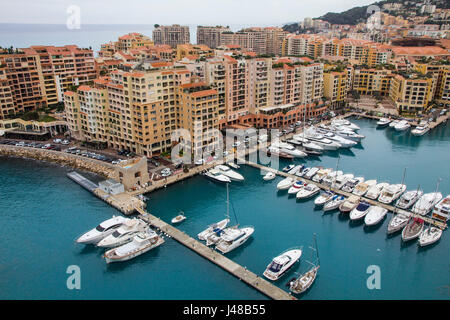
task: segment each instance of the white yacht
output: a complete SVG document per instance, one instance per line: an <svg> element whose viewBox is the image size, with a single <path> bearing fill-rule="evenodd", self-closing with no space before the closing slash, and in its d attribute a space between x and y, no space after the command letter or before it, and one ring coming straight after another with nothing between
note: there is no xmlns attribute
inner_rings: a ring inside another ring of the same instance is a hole
<svg viewBox="0 0 450 320"><path fill-rule="evenodd" d="M186 218L187 217L183 214L180 214L178 215L171 220L172 225L173 224L176 224L181 222L185 220Z"/></svg>
<svg viewBox="0 0 450 320"><path fill-rule="evenodd" d="M286 173L293 175L297 175L295 174L304 166L300 165L296 165L298 166L295 166L290 170Z"/></svg>
<svg viewBox="0 0 450 320"><path fill-rule="evenodd" d="M378 224L386 215L388 211L388 210L379 206L371 206L369 210L365 216L364 221L365 225L370 226Z"/></svg>
<svg viewBox="0 0 450 320"><path fill-rule="evenodd" d="M309 168L311 169L303 175L303 177L309 180L311 180L314 175L321 169L317 167L311 167L313 168Z"/></svg>
<svg viewBox="0 0 450 320"><path fill-rule="evenodd" d="M146 232L139 233L134 237L132 241L116 248L106 251L104 255L107 263L123 261L129 260L146 252L164 243L163 238L159 236L156 232L149 228L148 228Z"/></svg>
<svg viewBox="0 0 450 320"><path fill-rule="evenodd" d="M314 184L305 184L305 186L296 194L296 198L299 199L306 199L315 195L320 192L320 188L318 187Z"/></svg>
<svg viewBox="0 0 450 320"><path fill-rule="evenodd" d="M250 236L254 233L254 227L250 226L240 228L229 228L225 229L221 235L221 239L219 241L216 245L216 249L224 253L229 252L238 247L247 241Z"/></svg>
<svg viewBox="0 0 450 320"><path fill-rule="evenodd" d="M362 218L368 213L371 206L370 204L364 201L362 201L351 211L349 216L352 221L361 219Z"/></svg>
<svg viewBox="0 0 450 320"><path fill-rule="evenodd" d="M354 175L352 174L342 174L344 175L337 176L335 181L332 185L333 188L339 189L343 187L346 182L354 177Z"/></svg>
<svg viewBox="0 0 450 320"><path fill-rule="evenodd" d="M100 241L111 234L124 224L124 223L130 219L120 216L113 216L113 217L100 223L98 226L92 229L81 236L76 240L77 243L90 244L94 244Z"/></svg>
<svg viewBox="0 0 450 320"><path fill-rule="evenodd" d="M402 233L402 239L404 242L409 241L415 239L420 236L423 230L424 226L424 222L422 219L418 218L410 218L406 226L403 228Z"/></svg>
<svg viewBox="0 0 450 320"><path fill-rule="evenodd" d="M346 130L338 130L334 132L337 135L342 137L346 139L352 140L356 142L361 142L361 140L365 138L365 136L361 134L356 133L352 131Z"/></svg>
<svg viewBox="0 0 450 320"><path fill-rule="evenodd" d="M215 233L217 233L225 229L228 224L230 221L231 220L227 218L215 223L210 225L208 228L201 232L197 235L200 240L206 241L209 236Z"/></svg>
<svg viewBox="0 0 450 320"><path fill-rule="evenodd" d="M326 211L330 211L338 208L342 202L343 203L345 201L345 197L341 195L335 195L332 199L323 206L323 209L326 213Z"/></svg>
<svg viewBox="0 0 450 320"><path fill-rule="evenodd" d="M341 144L324 137L323 135L311 130L307 130L305 133L306 138L322 147L325 150L336 150L341 147Z"/></svg>
<svg viewBox="0 0 450 320"><path fill-rule="evenodd" d="M444 198L438 203L435 206L432 213L432 217L441 221L446 221L450 219L450 195L448 195Z"/></svg>
<svg viewBox="0 0 450 320"><path fill-rule="evenodd" d="M203 175L215 181L228 183L232 181L231 180L228 176L226 176L220 171L216 169L212 169L208 171Z"/></svg>
<svg viewBox="0 0 450 320"><path fill-rule="evenodd" d="M404 131L410 128L411 126L409 122L405 120L402 120L398 122L394 127L396 131Z"/></svg>
<svg viewBox="0 0 450 320"><path fill-rule="evenodd" d="M214 168L224 175L228 177L232 180L237 181L243 181L244 179L244 177L240 174L229 168L228 166L224 165L218 165Z"/></svg>
<svg viewBox="0 0 450 320"><path fill-rule="evenodd" d="M350 195L345 201L340 204L339 209L342 213L347 213L351 211L355 208L356 208L360 201L360 197L355 195Z"/></svg>
<svg viewBox="0 0 450 320"><path fill-rule="evenodd" d="M353 190L352 193L356 195L361 196L365 195L369 189L373 186L377 184L377 180L366 180L368 181L364 181L357 184Z"/></svg>
<svg viewBox="0 0 450 320"><path fill-rule="evenodd" d="M377 126L381 128L385 128L384 127L388 126L391 121L390 119L386 118L382 118L377 121Z"/></svg>
<svg viewBox="0 0 450 320"><path fill-rule="evenodd" d="M326 176L332 172L332 169L322 168L313 176L312 181L320 183Z"/></svg>
<svg viewBox="0 0 450 320"><path fill-rule="evenodd" d="M282 171L287 173L288 172L294 168L295 168L295 165L293 164L291 164L287 166L282 169Z"/></svg>
<svg viewBox="0 0 450 320"><path fill-rule="evenodd" d="M329 191L325 191L313 201L316 206L322 206L326 204L328 202L332 200L332 199L335 195L333 192Z"/></svg>
<svg viewBox="0 0 450 320"><path fill-rule="evenodd" d="M401 196L401 195L406 189L406 185L402 184L394 184L386 187L382 190L380 195L378 199L378 201L382 203L389 204L391 203Z"/></svg>
<svg viewBox="0 0 450 320"><path fill-rule="evenodd" d="M432 226L430 226L423 230L419 237L418 244L419 246L423 247L429 245L430 245L436 242L441 238L442 234L442 229Z"/></svg>
<svg viewBox="0 0 450 320"><path fill-rule="evenodd" d="M272 172L268 172L263 176L263 180L265 181L269 181L272 180L276 178L276 174Z"/></svg>
<svg viewBox="0 0 450 320"><path fill-rule="evenodd" d="M302 248L293 249L286 251L274 258L271 262L267 267L263 274L267 279L274 281L278 280L281 276L293 266L300 258L302 254Z"/></svg>
<svg viewBox="0 0 450 320"><path fill-rule="evenodd" d="M353 131L357 131L360 130L360 127L353 123L345 119L335 119L331 121L331 125L339 127L343 126Z"/></svg>
<svg viewBox="0 0 450 320"><path fill-rule="evenodd" d="M349 148L354 146L358 143L353 140L347 139L331 132L325 132L323 133L322 133L324 137L331 140L336 142L340 144L342 148Z"/></svg>
<svg viewBox="0 0 450 320"><path fill-rule="evenodd" d="M396 232L404 228L408 222L410 218L410 216L405 212L401 212L396 214L391 218L391 219L388 226L387 233L387 234L391 234Z"/></svg>
<svg viewBox="0 0 450 320"><path fill-rule="evenodd" d="M305 174L312 168L304 166L296 173L296 176L302 177L306 175Z"/></svg>
<svg viewBox="0 0 450 320"><path fill-rule="evenodd" d="M234 169L239 169L240 167L240 166L232 161L231 161L227 163L227 167L228 166Z"/></svg>
<svg viewBox="0 0 450 320"><path fill-rule="evenodd" d="M391 128L394 128L400 121L401 120L393 120L389 123L389 127Z"/></svg>
<svg viewBox="0 0 450 320"><path fill-rule="evenodd" d="M372 199L374 200L378 198L382 190L390 184L384 182L383 183L379 183L369 188L365 196L370 199Z"/></svg>
<svg viewBox="0 0 450 320"><path fill-rule="evenodd" d="M351 193L359 183L364 182L365 179L362 177L357 177L349 180L342 186L341 190Z"/></svg>
<svg viewBox="0 0 450 320"><path fill-rule="evenodd" d="M110 248L122 245L126 243L130 242L137 233L145 231L146 228L148 228L147 224L143 221L139 219L131 219L127 221L120 227L111 234L103 239L99 242L97 244L98 247L103 247Z"/></svg>
<svg viewBox="0 0 450 320"><path fill-rule="evenodd" d="M428 132L430 129L430 128L429 124L425 122L423 124L421 121L421 123L412 130L411 129L411 134L413 134L415 136L421 136Z"/></svg>
<svg viewBox="0 0 450 320"><path fill-rule="evenodd" d="M412 191L408 191L403 194L398 200L395 206L402 209L408 209L423 195L423 191L419 190L414 190Z"/></svg>
<svg viewBox="0 0 450 320"><path fill-rule="evenodd" d="M292 145L291 144L279 141L278 143L276 142L270 145L269 149L268 147L269 151L275 150L273 151L283 152L294 157L298 158L302 158L307 156L308 155L304 152L297 149Z"/></svg>
<svg viewBox="0 0 450 320"><path fill-rule="evenodd" d="M301 181L297 181L289 188L288 193L289 194L295 194L299 192L305 185L305 183Z"/></svg>
<svg viewBox="0 0 450 320"><path fill-rule="evenodd" d="M308 140L309 139L304 138L300 135L295 135L297 136L293 136L293 138L291 141L292 144L300 145L306 149L313 150L311 151L323 152L324 150L321 146L315 143Z"/></svg>
<svg viewBox="0 0 450 320"><path fill-rule="evenodd" d="M277 189L280 190L285 190L290 188L295 182L293 178L289 177L286 178L280 181L277 185Z"/></svg>
<svg viewBox="0 0 450 320"><path fill-rule="evenodd" d="M324 177L321 183L326 186L330 187L333 183L337 177L343 175L343 171L339 170L338 171L334 171L330 172L325 178Z"/></svg>
<svg viewBox="0 0 450 320"><path fill-rule="evenodd" d="M418 214L423 215L427 215L433 208L442 198L442 194L439 192L435 192L431 193L428 193L421 196L419 200L415 203L412 209L412 212Z"/></svg>

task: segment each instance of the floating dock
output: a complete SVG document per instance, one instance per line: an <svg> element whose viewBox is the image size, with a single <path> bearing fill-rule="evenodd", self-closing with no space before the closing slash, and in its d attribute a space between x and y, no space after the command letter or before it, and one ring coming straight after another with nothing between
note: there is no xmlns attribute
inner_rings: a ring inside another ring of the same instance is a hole
<svg viewBox="0 0 450 320"><path fill-rule="evenodd" d="M185 233L170 225L140 208L135 209L141 214L140 218L172 237L180 243L202 256L246 283L270 298L276 300L297 300L296 298L288 293L243 267L211 248L196 240Z"/></svg>
<svg viewBox="0 0 450 320"><path fill-rule="evenodd" d="M94 193L94 190L98 188L98 185L94 183L78 173L74 171L67 173L67 175L69 178L77 183L87 190L93 193Z"/></svg>

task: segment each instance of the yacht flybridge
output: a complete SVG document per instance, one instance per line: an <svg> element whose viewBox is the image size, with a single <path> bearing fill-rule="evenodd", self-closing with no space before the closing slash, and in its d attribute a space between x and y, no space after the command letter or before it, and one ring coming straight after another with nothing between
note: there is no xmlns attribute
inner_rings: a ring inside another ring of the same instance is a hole
<svg viewBox="0 0 450 320"><path fill-rule="evenodd" d="M411 126L409 122L405 120L402 120L398 122L394 127L396 131L404 131L410 128Z"/></svg>
<svg viewBox="0 0 450 320"><path fill-rule="evenodd" d="M411 134L413 134L415 136L421 136L427 133L430 129L430 127L428 123L426 122L422 122L417 126L412 131L411 129Z"/></svg>
<svg viewBox="0 0 450 320"><path fill-rule="evenodd" d="M450 219L450 195L448 195L438 203L436 205L433 210L432 215L432 217L441 221L446 221Z"/></svg>
<svg viewBox="0 0 450 320"><path fill-rule="evenodd" d="M372 206L368 203L364 201L362 201L350 212L350 216L349 214L351 220L358 220L364 217L368 212L371 207Z"/></svg>
<svg viewBox="0 0 450 320"><path fill-rule="evenodd" d="M223 253L227 253L233 250L241 245L247 241L250 236L254 233L254 226L247 226L240 228L227 228L221 233L220 239L216 245L216 249Z"/></svg>
<svg viewBox="0 0 450 320"><path fill-rule="evenodd" d="M243 181L244 179L244 177L240 174L229 168L228 166L224 165L218 165L214 168L217 170L222 174L226 176L232 180L237 181Z"/></svg>
<svg viewBox="0 0 450 320"><path fill-rule="evenodd" d="M391 120L386 118L382 118L377 121L377 126L381 128L387 127L391 121Z"/></svg>
<svg viewBox="0 0 450 320"><path fill-rule="evenodd" d="M412 209L412 212L418 214L423 215L427 215L433 208L442 198L442 194L439 192L435 192L431 193L428 193L421 196L419 200L415 203Z"/></svg>
<svg viewBox="0 0 450 320"><path fill-rule="evenodd" d="M100 223L96 228L92 229L81 236L76 240L77 243L90 244L94 244L100 241L111 234L123 225L127 221L131 219L120 216L113 216L113 217Z"/></svg>
<svg viewBox="0 0 450 320"><path fill-rule="evenodd" d="M137 233L145 231L148 227L146 223L139 219L134 218L127 221L120 227L111 234L103 239L99 242L97 244L98 247L102 247L109 248L119 246L124 244L130 242Z"/></svg>
<svg viewBox="0 0 450 320"><path fill-rule="evenodd" d="M402 209L408 209L423 195L423 191L419 190L411 190L413 191L408 191L403 194L398 200L395 206Z"/></svg>
<svg viewBox="0 0 450 320"><path fill-rule="evenodd" d="M381 192L380 197L379 195L378 201L382 203L389 204L401 196L401 195L406 189L406 185L402 184L394 184L392 185L386 186Z"/></svg>
<svg viewBox="0 0 450 320"><path fill-rule="evenodd" d="M227 176L226 176L220 171L216 169L212 169L204 173L204 175L212 180L220 182L224 182L227 183L231 182L231 179Z"/></svg>
<svg viewBox="0 0 450 320"><path fill-rule="evenodd" d="M354 188L352 192L356 195L361 196L365 195L369 189L373 186L377 184L377 180L367 180L369 181L364 181L357 184L355 188Z"/></svg>
<svg viewBox="0 0 450 320"><path fill-rule="evenodd" d="M267 267L263 274L267 279L274 281L278 280L282 276L299 260L302 254L302 248L296 248L298 249L293 249L286 251L274 258L270 264Z"/></svg>

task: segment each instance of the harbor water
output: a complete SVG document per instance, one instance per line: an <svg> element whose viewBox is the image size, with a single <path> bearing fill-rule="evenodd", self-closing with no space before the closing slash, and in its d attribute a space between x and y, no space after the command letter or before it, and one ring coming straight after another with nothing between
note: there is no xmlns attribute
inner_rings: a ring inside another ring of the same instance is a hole
<svg viewBox="0 0 450 320"><path fill-rule="evenodd" d="M79 235L118 212L67 178L66 173L71 169L30 160L0 158L0 202L2 243L0 254L0 299L266 299L266 297L172 239L166 238L166 243L154 250L127 262L107 265L102 257L103 250L90 246L78 245L73 242ZM259 170L242 164L239 172L245 176L245 182L233 182L230 186L230 216L233 224L237 222L242 226L253 225L256 231L246 244L225 255L260 276L274 256L292 247L303 246L303 257L288 273L275 284L286 290L288 281L309 268L312 253L309 247L316 232L320 258L319 275L310 290L299 297L303 299L450 299L449 251L450 241L446 230L439 242L427 248L419 249L415 241L402 245L400 233L387 237L386 230L391 214L375 228L367 228L361 223L351 224L347 216L335 211L327 213L314 208L313 200L299 201L283 192L277 192L276 185L281 177L265 183ZM377 129L375 120L351 120L361 127L360 133L366 136L361 145L351 149L337 152L328 152L319 158L308 158L293 162L335 168L339 156L339 170L381 182L400 183L406 166L405 183L409 190L419 187L426 192L434 192L438 178L442 179L438 190L445 196L450 192L450 174L447 166L450 161L450 126L443 124L422 137L414 137L408 132L396 132L392 129ZM168 222L182 210L187 218L177 226L193 238L209 224L223 219L226 212L226 187L200 175L149 194L147 211ZM78 265L81 271L81 290L69 290L65 284L69 275L65 272L69 265ZM367 283L372 273L366 272L372 265L380 269L380 289L369 289ZM288 165L289 161L282 161L280 166Z"/></svg>

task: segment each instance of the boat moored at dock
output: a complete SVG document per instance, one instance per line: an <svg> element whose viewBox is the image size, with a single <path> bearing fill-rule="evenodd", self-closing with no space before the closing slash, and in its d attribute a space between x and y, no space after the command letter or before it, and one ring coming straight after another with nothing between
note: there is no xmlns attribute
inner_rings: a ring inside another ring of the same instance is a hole
<svg viewBox="0 0 450 320"><path fill-rule="evenodd" d="M240 174L229 168L228 166L224 165L218 165L214 168L217 170L221 173L226 176L232 180L237 181L243 181L244 179L244 177Z"/></svg>
<svg viewBox="0 0 450 320"><path fill-rule="evenodd" d="M358 206L358 205L360 201L360 197L355 195L350 195L345 201L340 204L339 209L342 213L347 213L351 211Z"/></svg>
<svg viewBox="0 0 450 320"><path fill-rule="evenodd" d="M435 192L431 193L423 194L419 199L414 205L411 211L416 214L425 215L427 215L433 208L442 198L442 194L439 192Z"/></svg>
<svg viewBox="0 0 450 320"><path fill-rule="evenodd" d="M204 173L204 175L214 181L225 183L227 183L231 182L231 179L227 176L226 176L220 171L216 169L212 169Z"/></svg>
<svg viewBox="0 0 450 320"><path fill-rule="evenodd" d="M409 241L415 239L420 236L421 232L423 231L424 225L424 220L423 220L419 218L410 218L406 226L403 228L402 233L402 239L404 242Z"/></svg>
<svg viewBox="0 0 450 320"><path fill-rule="evenodd" d="M442 230L438 228L433 226L429 226L423 230L419 237L418 244L419 246L424 247L428 245L430 245L438 241L441 237L443 232Z"/></svg>
<svg viewBox="0 0 450 320"><path fill-rule="evenodd" d="M345 201L345 197L341 195L335 195L332 199L323 206L323 211L330 211L338 208L342 202L343 203Z"/></svg>
<svg viewBox="0 0 450 320"><path fill-rule="evenodd" d="M280 181L277 185L277 189L280 190L285 190L290 188L295 182L295 180L293 178L289 177L286 178Z"/></svg>
<svg viewBox="0 0 450 320"><path fill-rule="evenodd" d="M392 184L394 185L389 185L383 188L378 199L378 201L385 204L389 204L391 203L401 196L401 195L406 189L406 185L402 184Z"/></svg>
<svg viewBox="0 0 450 320"><path fill-rule="evenodd" d="M401 120L397 124L396 123L394 127L396 131L405 131L411 127L410 123L409 122L405 120Z"/></svg>
<svg viewBox="0 0 450 320"><path fill-rule="evenodd" d="M250 236L254 233L254 227L250 226L239 228L226 228L221 235L219 241L216 245L216 249L223 253L227 253L235 249L240 246L247 241Z"/></svg>
<svg viewBox="0 0 450 320"><path fill-rule="evenodd" d="M432 217L435 219L446 222L450 219L450 195L447 195L446 197L442 199L439 203L437 203L432 212Z"/></svg>
<svg viewBox="0 0 450 320"><path fill-rule="evenodd" d="M127 221L125 223L111 234L103 239L99 242L97 244L98 247L102 247L109 248L119 246L124 244L130 242L137 233L145 231L148 226L145 222L139 219L130 219Z"/></svg>
<svg viewBox="0 0 450 320"><path fill-rule="evenodd" d="M421 122L421 123L412 130L411 129L411 134L413 134L415 136L422 136L428 132L429 130L430 132L430 127L428 123L426 122Z"/></svg>
<svg viewBox="0 0 450 320"><path fill-rule="evenodd" d="M378 198L382 190L390 184L384 182L383 183L379 183L369 188L365 195L368 198L374 200Z"/></svg>
<svg viewBox="0 0 450 320"><path fill-rule="evenodd" d="M302 248L295 249L291 249L286 251L274 258L271 262L267 267L263 274L266 278L270 280L275 281L279 279L301 258L302 252Z"/></svg>
<svg viewBox="0 0 450 320"><path fill-rule="evenodd" d="M315 195L320 192L320 188L314 184L310 183L311 184L305 184L305 186L296 194L296 198L299 199L306 199L311 197Z"/></svg>
<svg viewBox="0 0 450 320"><path fill-rule="evenodd" d="M364 196L371 187L377 184L377 180L366 180L368 181L364 181L357 184L353 190L352 193L359 196Z"/></svg>
<svg viewBox="0 0 450 320"><path fill-rule="evenodd" d="M301 181L297 181L289 188L288 193L289 194L297 194L305 185L305 183Z"/></svg>
<svg viewBox="0 0 450 320"><path fill-rule="evenodd" d="M364 201L362 201L351 211L349 216L351 220L358 220L364 217L368 212L371 206L370 204Z"/></svg>
<svg viewBox="0 0 450 320"><path fill-rule="evenodd" d="M88 244L95 244L111 234L123 225L123 224L130 219L120 216L113 216L113 217L100 223L98 226L92 229L81 236L76 240L77 243Z"/></svg>
<svg viewBox="0 0 450 320"><path fill-rule="evenodd" d="M407 214L403 212L394 215L391 219L388 225L387 232L387 234L392 234L403 229L407 224L410 218L411 217Z"/></svg>
<svg viewBox="0 0 450 320"><path fill-rule="evenodd" d="M333 192L326 190L321 195L317 197L314 201L315 206L322 206L326 204L328 202L332 200L333 196L335 196L335 194Z"/></svg>
<svg viewBox="0 0 450 320"><path fill-rule="evenodd" d="M215 223L210 225L208 228L201 232L197 235L200 240L206 241L208 237L212 234L216 233L226 228L226 227L230 221L231 220L227 218Z"/></svg>
<svg viewBox="0 0 450 320"><path fill-rule="evenodd" d="M408 191L403 194L398 200L395 206L401 209L408 209L423 195L423 191L419 190L411 190L413 191Z"/></svg>
<svg viewBox="0 0 450 320"><path fill-rule="evenodd" d="M364 222L366 226L372 226L378 224L386 215L388 211L387 209L379 206L371 206L364 219Z"/></svg>
<svg viewBox="0 0 450 320"><path fill-rule="evenodd" d="M386 118L382 118L377 121L377 127L382 128L384 128L388 126L391 121L390 119Z"/></svg>

